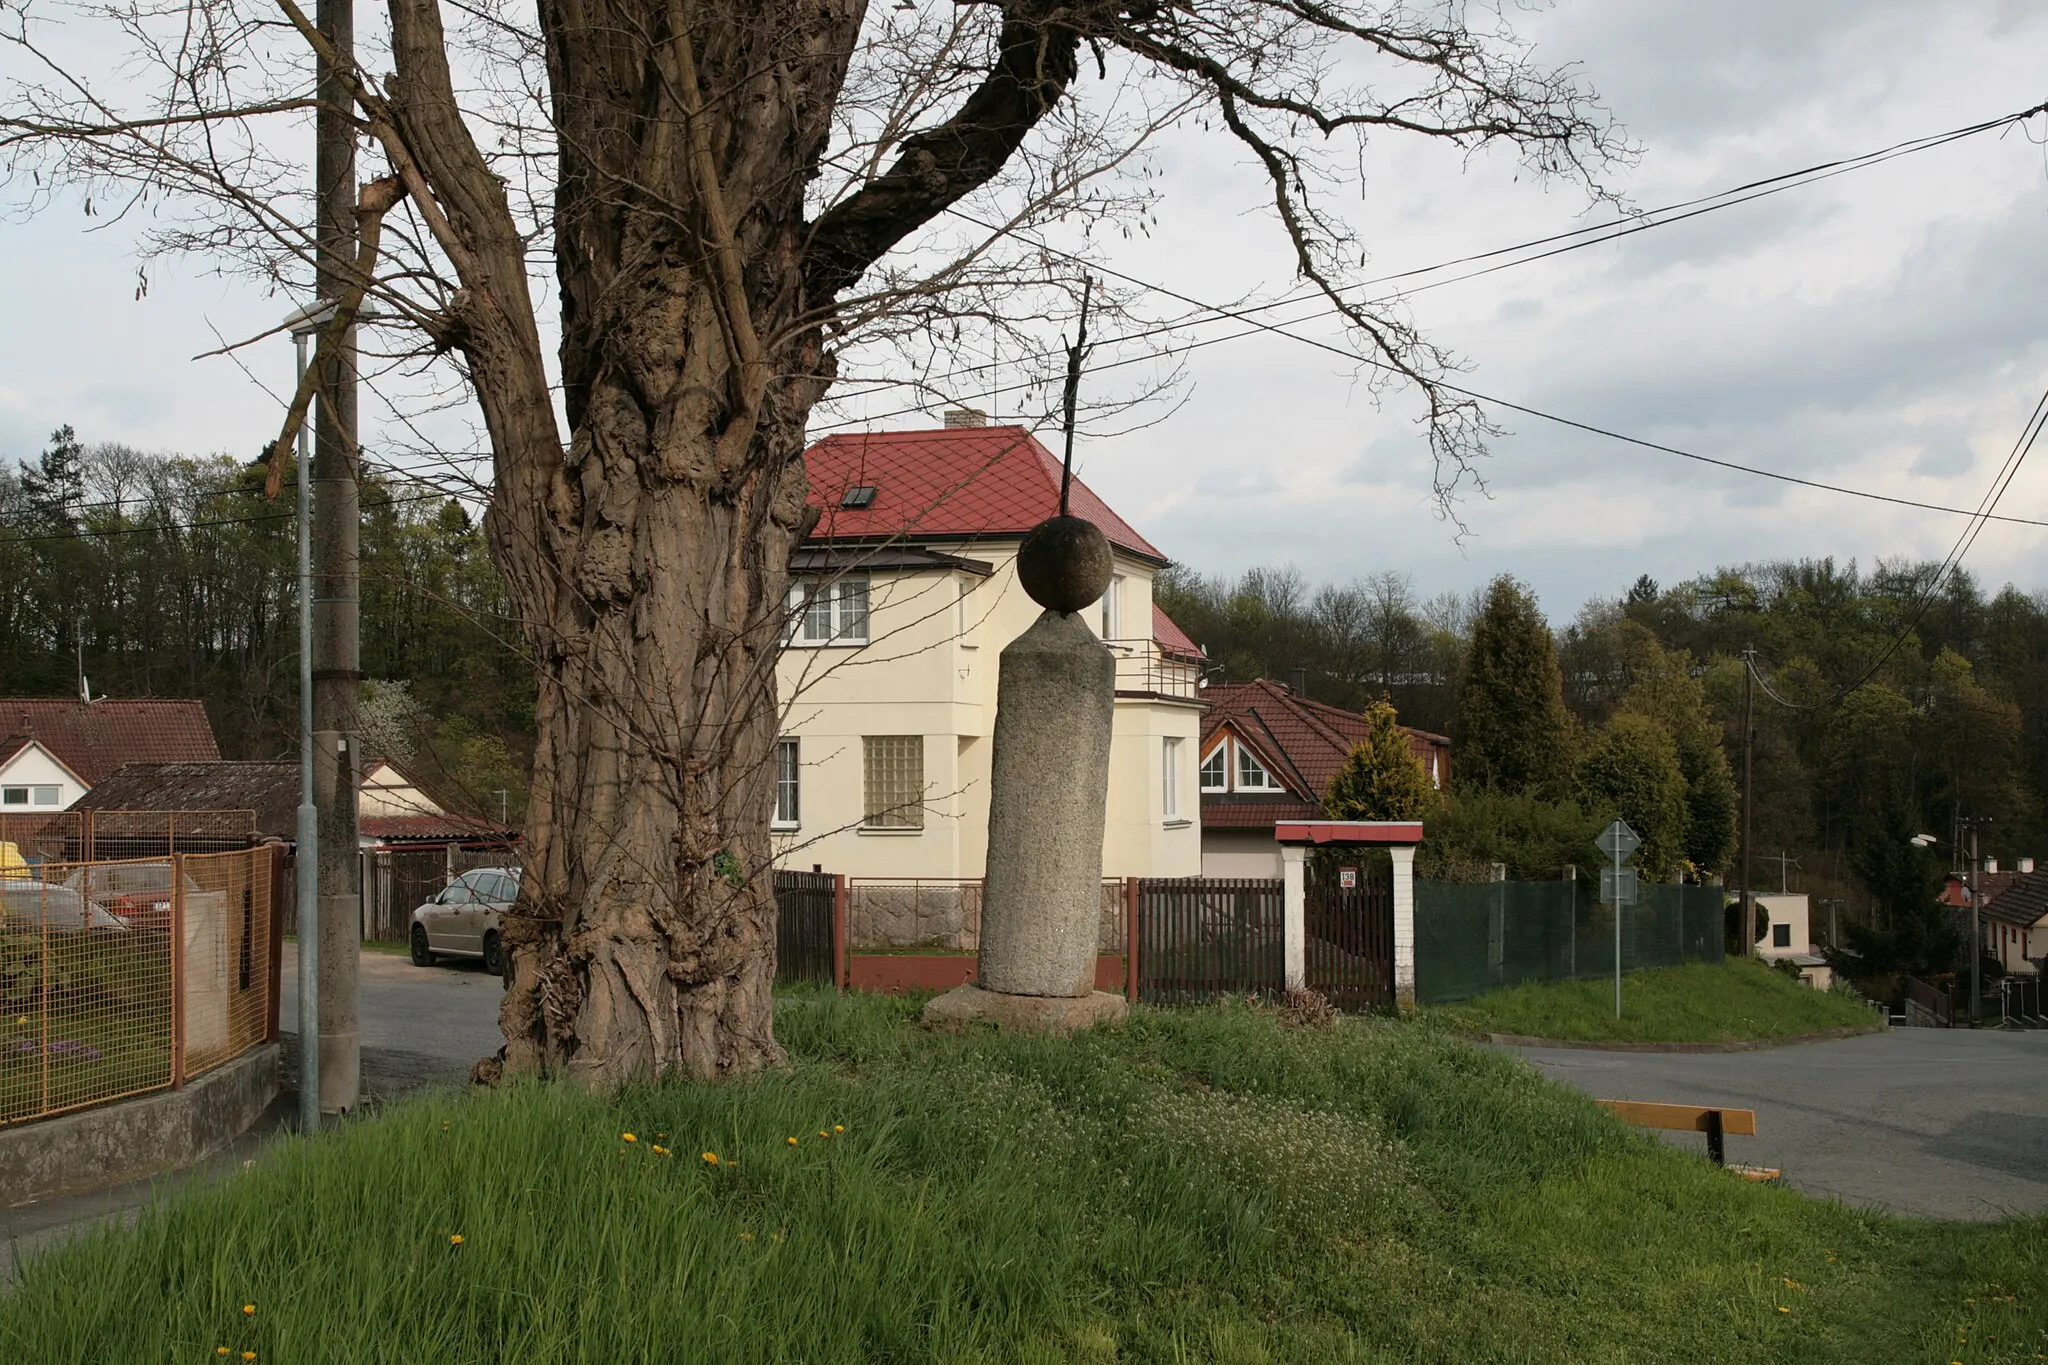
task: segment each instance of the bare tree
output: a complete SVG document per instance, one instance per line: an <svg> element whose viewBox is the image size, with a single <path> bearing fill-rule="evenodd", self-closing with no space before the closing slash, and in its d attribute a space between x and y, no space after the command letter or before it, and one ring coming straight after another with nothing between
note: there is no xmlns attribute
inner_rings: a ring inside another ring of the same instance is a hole
<svg viewBox="0 0 2048 1365"><path fill-rule="evenodd" d="M1394 305L1363 303L1341 289L1355 246L1328 204L1368 136L1403 132L1474 150L1506 143L1533 169L1587 183L1624 148L1574 72L1537 66L1498 14L1388 0L1025 0L872 10L861 0L541 0L535 23L494 0L391 0L360 68L337 59L295 0L101 0L69 11L115 59L100 76L74 62L29 0L2 0L13 76L0 101L0 153L28 207L71 185L107 212L150 204L155 248L196 252L289 287L310 277L309 184L283 139L313 108L312 55L336 59L349 115L383 162L363 191L357 287L381 315L365 376L435 399L466 392L480 414L491 462L488 534L536 664L539 730L521 907L505 930L516 972L502 1013L510 1069L555 1071L601 1087L661 1073L732 1074L780 1056L771 1028L774 910L768 873L775 679L790 553L811 527L801 457L808 418L857 342L877 336L945 357L947 324L999 329L1059 315L1076 264L1046 236L1073 218L1116 221L1149 212L1154 186L1135 158L1159 128L1199 120L1262 170L1297 268L1355 327L1364 356L1421 394L1441 486L1454 486L1488 433L1477 407L1436 383L1450 362Z"/></svg>

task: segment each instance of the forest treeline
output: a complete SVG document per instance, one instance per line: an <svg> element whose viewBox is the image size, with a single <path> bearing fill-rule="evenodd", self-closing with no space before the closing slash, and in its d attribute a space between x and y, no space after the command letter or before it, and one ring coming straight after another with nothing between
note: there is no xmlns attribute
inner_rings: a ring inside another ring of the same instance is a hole
<svg viewBox="0 0 2048 1365"><path fill-rule="evenodd" d="M225 758L295 757L297 729L298 589L291 471L279 500L263 498L264 467L228 456L166 458L116 444L84 444L65 426L38 458L0 471L0 695L78 696L81 669L94 695L202 698ZM361 549L363 728L372 750L406 760L450 800L480 814L497 814L503 789L519 815L533 728L532 674L512 645L519 637L475 519L461 501L416 483L371 476L364 481Z"/></svg>
<svg viewBox="0 0 2048 1365"><path fill-rule="evenodd" d="M1726 763L1739 782L1745 650L1753 647L1763 685L1754 692L1754 878L1759 891L1784 888L1842 900L1853 921L1886 924L1884 901L1918 901L1938 867L1893 856L1917 832L1948 840L1958 816L1985 817L1984 851L2005 858L2048 855L2048 598L2010 586L1989 593L1966 572L1939 579L1937 564L1881 562L1873 569L1808 559L1725 567L1666 588L1646 577L1547 626L1562 707L1551 777L1528 786L1554 807L1557 798L1584 797L1588 758L1663 745L1632 718L1633 746L1615 731L1616 717L1662 716L1667 732L1685 730L1692 696L1711 725L1716 755L1693 754L1693 766ZM1385 572L1343 584L1312 585L1293 568L1260 568L1228 580L1173 567L1155 585L1157 600L1210 655L1218 677L1238 681L1303 672L1310 696L1355 710L1384 695L1408 724L1453 736L1453 785L1468 793L1491 784L1474 756L1476 717L1460 713L1490 592L1424 597L1405 574ZM1695 874L1728 872L1736 845L1711 841ZM1675 748L1701 738L1670 732Z"/></svg>

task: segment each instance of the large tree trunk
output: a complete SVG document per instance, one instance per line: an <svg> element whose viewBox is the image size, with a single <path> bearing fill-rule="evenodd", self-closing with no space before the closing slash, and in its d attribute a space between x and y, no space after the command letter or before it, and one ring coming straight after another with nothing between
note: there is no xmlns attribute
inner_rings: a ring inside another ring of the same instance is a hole
<svg viewBox="0 0 2048 1365"><path fill-rule="evenodd" d="M437 327L467 359L497 460L487 534L536 659L539 734L520 904L503 926L513 974L501 1013L509 1070L559 1073L598 1088L671 1073L731 1075L779 1058L771 1023L775 915L768 839L776 726L775 673L790 552L809 529L801 458L805 420L832 378L822 330L835 298L902 236L996 172L1073 76L1077 35L1042 15L1006 14L995 69L951 121L905 140L892 168L813 223L802 212L864 16L864 0L541 0L559 155L555 219L568 449L559 442L525 280L525 251L498 183L470 137L455 100L436 0L391 0L395 73L389 104L361 95L400 177L463 280Z"/></svg>
<svg viewBox="0 0 2048 1365"><path fill-rule="evenodd" d="M807 529L801 457L805 420L828 380L818 327L801 322L802 195L861 15L858 4L653 8L629 0L553 0L542 7L563 157L555 213L564 325L561 359L572 440L547 493L550 514L531 536L530 490L499 480L493 535L538 656L538 731L523 902L507 933L514 977L502 1013L511 1070L549 1069L601 1088L678 1069L699 1076L731 1074L780 1057L771 1026L775 912L768 837L776 728L775 681L790 552Z"/></svg>

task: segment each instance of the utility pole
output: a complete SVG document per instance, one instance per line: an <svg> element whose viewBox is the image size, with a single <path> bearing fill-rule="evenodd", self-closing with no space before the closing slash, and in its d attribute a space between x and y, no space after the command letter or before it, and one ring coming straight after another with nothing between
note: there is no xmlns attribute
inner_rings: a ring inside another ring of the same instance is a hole
<svg viewBox="0 0 2048 1365"><path fill-rule="evenodd" d="M314 792L318 829L318 1085L320 1110L331 1113L353 1109L359 1100L358 961L360 938L360 866L357 831L359 640L359 523L356 354L353 326L326 358L316 396L316 437L313 467L313 704ZM343 298L356 261L356 130L348 117L351 101L346 73L322 58L316 72L316 292L323 301ZM317 0L316 23L339 64L354 62L353 0Z"/></svg>
<svg viewBox="0 0 2048 1365"><path fill-rule="evenodd" d="M1751 837L1753 794L1753 694L1755 670L1755 651L1752 644L1743 651L1745 674L1743 718L1743 785L1741 819L1740 885L1742 937L1740 952L1744 957L1753 954L1756 935L1751 873Z"/></svg>
<svg viewBox="0 0 2048 1365"><path fill-rule="evenodd" d="M1968 949L1970 966L1971 994L1971 1024L1975 1026L1981 1014L1981 984L1982 940L1980 919L1979 870L1980 865L1978 828L1985 821L1980 817L1966 818L1970 833L1970 845L1968 873L1968 891L1970 907L1970 929Z"/></svg>

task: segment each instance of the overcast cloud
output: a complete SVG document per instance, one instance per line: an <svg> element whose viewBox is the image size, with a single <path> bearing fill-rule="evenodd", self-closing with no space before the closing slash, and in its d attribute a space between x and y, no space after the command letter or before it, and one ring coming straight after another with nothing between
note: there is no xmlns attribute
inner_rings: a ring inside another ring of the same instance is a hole
<svg viewBox="0 0 2048 1365"><path fill-rule="evenodd" d="M1413 319L1465 360L1473 389L1703 454L1951 507L1975 505L2048 377L2048 120L1981 137L1668 228L1414 296ZM1941 556L1962 519L1806 490L1706 467L1511 413L1483 471L1491 491L1457 506L1466 534L1434 515L1429 462L1411 394L1372 395L1343 358L1268 335L1193 351L1179 409L1144 431L1084 443L1084 476L1167 553L1209 572L1288 562L1318 581L1398 567L1426 593L1468 589L1505 570L1532 583L1555 620L1647 572L1668 584L1723 563L1777 556ZM1614 184L1644 208L2010 112L2047 99L2048 6L2014 3L1915 4L1849 0L1704 4L1693 0L1572 0L1515 20L1548 60L1577 60L1644 153ZM0 457L33 457L54 425L151 449L252 455L274 435L292 360L281 339L236 361L188 357L263 328L291 305L192 265L156 268L140 301L128 237L69 208L0 230ZM1348 207L1378 275L1581 225L1590 206L1575 188L1535 185L1504 155L1462 163L1448 148L1390 138L1373 146L1364 200ZM1290 263L1253 170L1224 142L1189 130L1159 148L1167 195L1155 234L1112 258L1117 267L1204 300L1290 290ZM1995 524L1980 537L1968 567L1989 582L2048 588L2043 529ZM2048 452L2038 452L1999 510L2048 520ZM1300 331L1341 345L1341 332L1315 321Z"/></svg>

